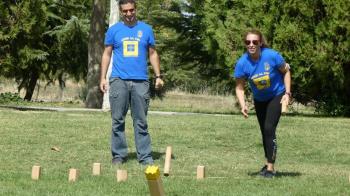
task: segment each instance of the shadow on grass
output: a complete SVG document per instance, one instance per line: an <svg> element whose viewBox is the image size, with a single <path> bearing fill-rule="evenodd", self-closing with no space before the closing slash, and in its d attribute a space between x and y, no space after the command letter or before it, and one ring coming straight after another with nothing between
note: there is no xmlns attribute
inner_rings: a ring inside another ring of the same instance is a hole
<svg viewBox="0 0 350 196"><path fill-rule="evenodd" d="M165 155L165 153L162 153L153 151L152 154L153 159L156 160L160 159L161 157ZM130 152L132 153L128 153L128 160L135 160L133 159L137 160L137 157L136 152Z"/></svg>
<svg viewBox="0 0 350 196"><path fill-rule="evenodd" d="M280 171L282 172L277 171L276 173L276 177L295 177L303 175L301 174L303 173L297 172L286 172Z"/></svg>
<svg viewBox="0 0 350 196"><path fill-rule="evenodd" d="M277 171L275 177L295 177L303 175L301 174L303 173L297 172L289 172L281 171ZM259 174L260 172L249 172L248 175L251 176L260 176L260 174Z"/></svg>

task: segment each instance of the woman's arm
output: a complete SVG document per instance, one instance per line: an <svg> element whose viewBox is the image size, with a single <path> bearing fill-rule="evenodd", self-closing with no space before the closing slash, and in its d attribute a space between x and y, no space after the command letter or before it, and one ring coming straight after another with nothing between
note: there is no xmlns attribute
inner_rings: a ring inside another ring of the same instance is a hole
<svg viewBox="0 0 350 196"><path fill-rule="evenodd" d="M245 103L245 94L244 90L245 84L245 79L241 78L237 78L236 81L236 87L235 89L237 98L241 108L241 112L246 119L248 116L248 108Z"/></svg>
<svg viewBox="0 0 350 196"><path fill-rule="evenodd" d="M282 66L279 69L279 71L283 74L283 78L286 91L284 96L282 98L281 103L285 100L288 104L290 103L291 93L291 76L290 67L288 63L284 63L286 64Z"/></svg>

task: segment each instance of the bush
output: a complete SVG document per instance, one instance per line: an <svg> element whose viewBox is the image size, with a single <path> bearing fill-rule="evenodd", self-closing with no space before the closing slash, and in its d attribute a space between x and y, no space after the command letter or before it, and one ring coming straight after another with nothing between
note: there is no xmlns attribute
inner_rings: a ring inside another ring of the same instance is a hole
<svg viewBox="0 0 350 196"><path fill-rule="evenodd" d="M4 92L6 93L1 93L0 96L0 102L1 104L10 103L16 102L16 103L25 101L20 97L18 93Z"/></svg>

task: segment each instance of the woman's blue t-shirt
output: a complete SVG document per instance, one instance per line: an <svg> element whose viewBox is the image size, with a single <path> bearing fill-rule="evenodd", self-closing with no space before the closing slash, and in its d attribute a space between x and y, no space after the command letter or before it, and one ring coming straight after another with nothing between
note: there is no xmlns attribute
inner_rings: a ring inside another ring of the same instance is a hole
<svg viewBox="0 0 350 196"><path fill-rule="evenodd" d="M145 23L138 20L136 25L131 27L127 26L123 22L119 22L110 27L107 31L104 44L107 46L112 45L113 47L113 65L112 69L111 78L118 77L122 79L148 80L147 56L149 47L155 47L155 41L153 31L151 27Z"/></svg>
<svg viewBox="0 0 350 196"><path fill-rule="evenodd" d="M254 98L258 101L265 101L269 100L285 91L283 75L279 70L280 67L285 64L285 61L281 55L276 51L272 49L268 48L261 48L261 55L258 61L254 61L252 60L247 52L237 61L234 72L233 76L236 78L243 78L248 80L253 93Z"/></svg>

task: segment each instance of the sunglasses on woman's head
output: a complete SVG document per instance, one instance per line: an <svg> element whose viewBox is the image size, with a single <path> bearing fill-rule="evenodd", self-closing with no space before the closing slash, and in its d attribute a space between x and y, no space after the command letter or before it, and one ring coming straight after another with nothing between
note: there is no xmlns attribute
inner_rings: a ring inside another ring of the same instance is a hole
<svg viewBox="0 0 350 196"><path fill-rule="evenodd" d="M259 40L245 40L245 44L247 45L251 45L249 44L253 43L253 45L259 45Z"/></svg>

